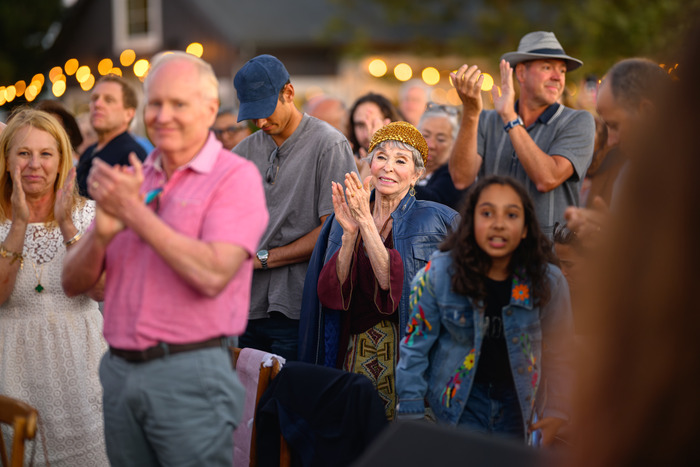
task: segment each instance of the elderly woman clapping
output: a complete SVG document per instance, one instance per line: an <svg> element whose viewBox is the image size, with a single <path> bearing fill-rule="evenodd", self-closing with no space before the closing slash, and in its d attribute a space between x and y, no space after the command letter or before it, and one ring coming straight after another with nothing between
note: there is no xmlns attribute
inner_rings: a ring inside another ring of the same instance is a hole
<svg viewBox="0 0 700 467"><path fill-rule="evenodd" d="M385 403L387 418L393 418L396 402L394 376L399 338L404 335L409 313L408 284L417 271L425 265L429 256L457 222L458 214L450 208L433 202L416 200L414 186L423 173L428 150L425 140L419 131L408 122L394 122L383 127L374 134L369 146L369 162L371 175L362 182L356 173L346 174L344 185L332 183L334 214L327 220L317 244L306 281L317 281L317 296L324 309L317 320L307 319L314 315L314 307L306 286L300 345L300 358L364 374L373 381ZM320 272L315 263L320 254L324 259ZM372 367L379 371L367 371Z"/></svg>

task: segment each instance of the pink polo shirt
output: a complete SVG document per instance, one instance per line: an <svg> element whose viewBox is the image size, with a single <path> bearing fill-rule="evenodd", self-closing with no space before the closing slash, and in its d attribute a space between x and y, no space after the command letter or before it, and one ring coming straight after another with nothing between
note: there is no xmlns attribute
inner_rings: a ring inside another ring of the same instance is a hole
<svg viewBox="0 0 700 467"><path fill-rule="evenodd" d="M162 342L177 344L197 342L224 335L239 335L245 330L249 309L253 263L252 258L268 222L268 213L260 174L254 164L222 148L221 144L211 133L201 152L186 165L177 169L168 181L161 167L159 149L154 150L144 162L142 194L162 186L157 215L175 231L205 242L225 242L241 246L251 255L241 266L226 288L215 298L205 297L179 277L154 250L129 229L118 234L107 247L104 319L104 335L109 345L123 349L142 350ZM155 209L156 201L150 204Z"/></svg>

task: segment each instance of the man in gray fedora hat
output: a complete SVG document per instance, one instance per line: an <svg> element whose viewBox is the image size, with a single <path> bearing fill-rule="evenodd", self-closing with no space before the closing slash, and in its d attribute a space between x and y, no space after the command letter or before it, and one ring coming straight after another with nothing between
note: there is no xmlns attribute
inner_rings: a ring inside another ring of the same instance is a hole
<svg viewBox="0 0 700 467"><path fill-rule="evenodd" d="M500 62L501 83L491 89L495 110L483 111L481 89L484 79L482 72L476 65L464 65L456 72L451 74L452 81L463 104L463 118L449 163L451 178L458 189L466 188L478 177L492 174L509 175L520 181L527 189L534 201L540 225L546 234L551 236L555 222L563 222L565 209L571 205L578 205L580 186L592 158L595 132L595 123L592 115L586 111L570 109L558 103L564 90L566 72L581 67L582 61L567 55L552 32L537 31L525 35L521 40L517 51L504 54ZM520 99L515 101L513 71L520 86Z"/></svg>

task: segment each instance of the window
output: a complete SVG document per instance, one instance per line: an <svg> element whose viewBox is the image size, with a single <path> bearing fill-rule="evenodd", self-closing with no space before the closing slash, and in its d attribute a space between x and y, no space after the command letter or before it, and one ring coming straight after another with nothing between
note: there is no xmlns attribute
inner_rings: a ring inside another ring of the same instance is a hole
<svg viewBox="0 0 700 467"><path fill-rule="evenodd" d="M162 15L161 0L112 0L114 40L115 56L125 49L130 48L134 49L137 53L150 53L159 50L162 44Z"/></svg>

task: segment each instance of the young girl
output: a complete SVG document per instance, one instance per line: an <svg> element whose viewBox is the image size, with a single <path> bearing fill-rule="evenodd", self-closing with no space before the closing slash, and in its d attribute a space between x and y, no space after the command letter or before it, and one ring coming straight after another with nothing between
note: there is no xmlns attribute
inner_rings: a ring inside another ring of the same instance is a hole
<svg viewBox="0 0 700 467"><path fill-rule="evenodd" d="M543 444L550 444L567 417L571 377L568 347L572 333L572 319L567 284L560 270L548 262L552 256L549 242L540 230L531 200L524 188L512 178L492 176L478 181L467 196L460 228L449 237L413 281L410 302L412 312L406 335L400 345L400 360L397 369L398 413L400 418L423 417L426 400L439 422L484 432L497 433L522 438L537 429Z"/></svg>

